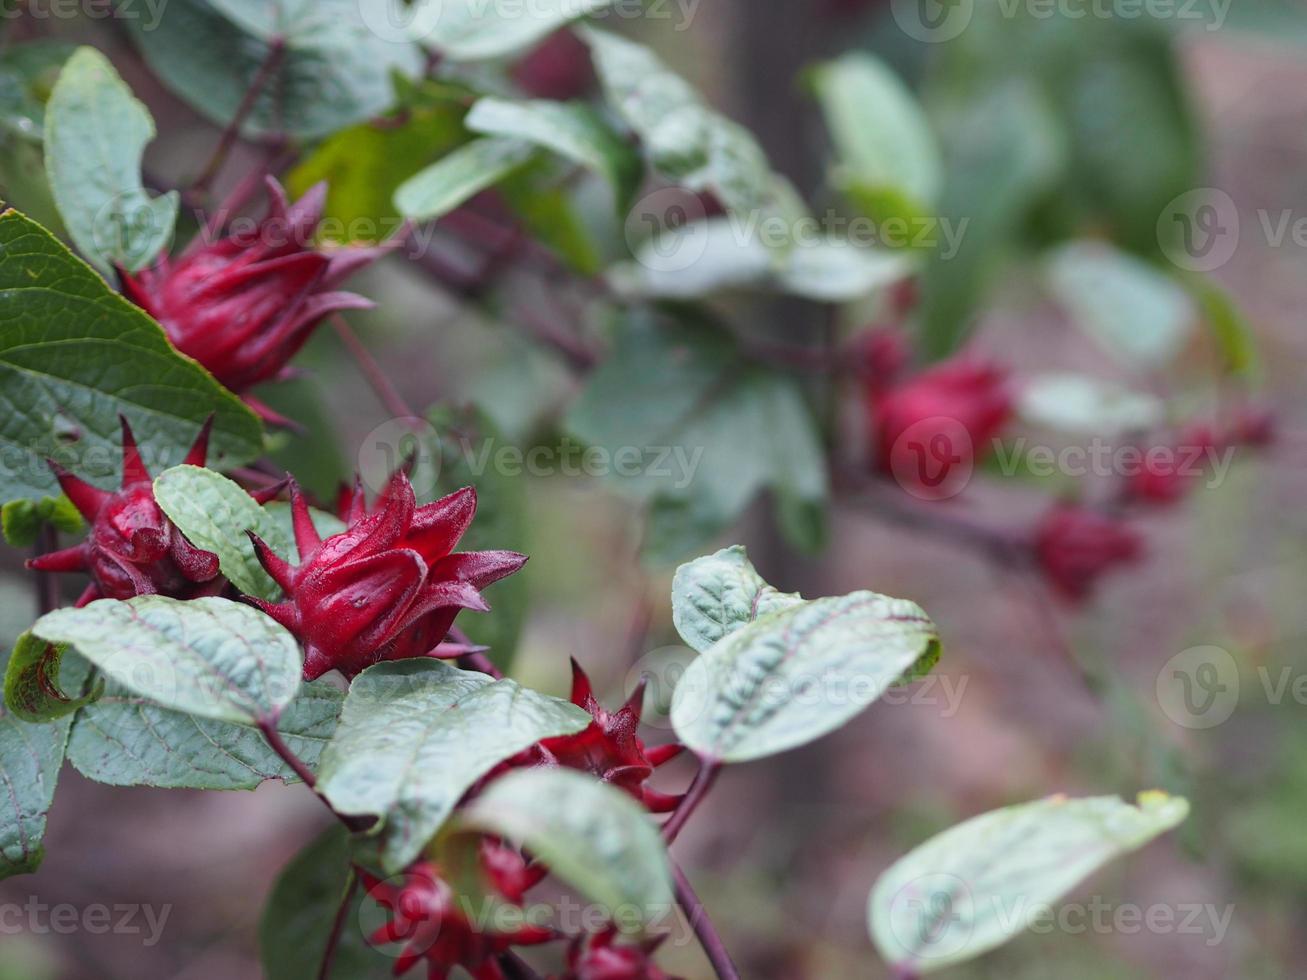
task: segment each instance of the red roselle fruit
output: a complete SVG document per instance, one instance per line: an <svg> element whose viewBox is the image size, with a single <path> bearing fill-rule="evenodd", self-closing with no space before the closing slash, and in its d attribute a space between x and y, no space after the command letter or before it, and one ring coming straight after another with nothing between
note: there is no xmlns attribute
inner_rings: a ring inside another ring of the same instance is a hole
<svg viewBox="0 0 1307 980"><path fill-rule="evenodd" d="M312 680L334 668L351 677L377 661L426 656L440 644L461 609L489 611L480 590L523 567L527 556L507 551L452 553L476 513L476 493L469 487L418 509L408 475L402 470L393 475L372 513L366 513L359 496L351 511L346 530L323 541L315 530L305 499L295 484L291 485L293 526L301 564L293 566L251 533L260 562L286 595L280 603L249 600L294 633L305 649L305 678Z"/></svg>
<svg viewBox="0 0 1307 980"><path fill-rule="evenodd" d="M50 464L63 491L89 524L88 537L76 546L31 559L27 567L47 572L87 572L93 580L76 603L79 607L99 598L123 599L154 593L183 599L219 592L223 586L217 555L194 548L160 510L154 496L151 477L142 460L128 420L121 418L123 461L121 487L117 492L104 491L78 478L51 460ZM204 466L212 419L204 425L184 461L189 465Z"/></svg>
<svg viewBox="0 0 1307 980"><path fill-rule="evenodd" d="M560 980L674 980L653 963L653 955L662 940L657 939L636 945L620 942L616 930L610 929L601 932L577 937L569 946L566 963L567 969Z"/></svg>
<svg viewBox="0 0 1307 980"><path fill-rule="evenodd" d="M1071 602L1082 602L1089 598L1100 581L1117 568L1135 563L1143 554L1142 540L1134 530L1115 518L1073 504L1060 504L1044 516L1036 529L1034 544L1036 561L1056 593Z"/></svg>
<svg viewBox="0 0 1307 980"><path fill-rule="evenodd" d="M535 97L564 101L584 96L595 84L595 76L588 46L569 30L562 30L550 36L522 59L513 69L513 77L526 92Z"/></svg>
<svg viewBox="0 0 1307 980"><path fill-rule="evenodd" d="M393 973L398 977L424 959L428 961L428 977L445 978L454 967L463 967L476 980L506 980L496 958L514 945L536 945L556 938L552 930L523 921L502 927L507 916L493 916L484 924L478 923L479 902L468 906L443 876L437 864L422 860L406 869L400 883L379 880L365 872L362 877L370 897L392 912L392 919L368 937L372 944L404 943L404 948L395 961ZM525 891L539 876L526 872L524 859L498 842L486 840L481 847L481 869L491 888L508 901L520 905Z"/></svg>
<svg viewBox="0 0 1307 980"><path fill-rule="evenodd" d="M1187 496L1197 482L1210 468L1212 453L1220 450L1222 441L1213 427L1205 424L1194 424L1185 428L1179 435L1174 446L1158 447L1163 451L1145 450L1142 466L1130 475L1125 484L1125 497L1134 502L1163 506L1177 503Z"/></svg>
<svg viewBox="0 0 1307 980"><path fill-rule="evenodd" d="M331 255L316 248L313 237L323 213L327 185L318 184L291 206L279 182L268 176L269 212L253 232L193 246L175 261L163 255L154 267L134 275L121 274L125 295L160 322L173 345L202 364L226 387L244 396L248 404L270 422L287 422L246 392L259 383L285 378L288 363L326 316L345 310L367 308L373 304L362 296L334 290L349 274L376 258L377 250L343 249Z"/></svg>
<svg viewBox="0 0 1307 980"><path fill-rule="evenodd" d="M579 733L543 740L497 769L490 778L512 768L536 766L556 766L584 771L627 792L654 813L665 813L674 809L683 797L659 792L646 784L657 768L678 755L683 749L678 743L648 748L638 734L645 686L643 681L624 705L617 712L609 712L595 698L590 681L578 662L572 660L573 682L570 700L592 716L593 722Z"/></svg>
<svg viewBox="0 0 1307 980"><path fill-rule="evenodd" d="M916 495L941 499L958 494L968 481L976 463L986 455L992 441L1012 417L1013 403L1007 373L997 366L969 359L959 359L937 365L898 384L869 387L868 410L875 435L874 454L876 465Z"/></svg>

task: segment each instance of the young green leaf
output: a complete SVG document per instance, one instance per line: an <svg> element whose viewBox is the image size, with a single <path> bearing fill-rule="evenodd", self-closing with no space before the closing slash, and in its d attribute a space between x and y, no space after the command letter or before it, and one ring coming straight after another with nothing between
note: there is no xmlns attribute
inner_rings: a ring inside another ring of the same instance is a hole
<svg viewBox="0 0 1307 980"><path fill-rule="evenodd" d="M1159 792L1142 793L1135 807L1116 797L1073 799L1059 796L993 811L965 822L929 840L895 863L879 878L870 896L868 912L870 932L882 956L890 963L914 975L932 972L973 958L1008 941L1096 870L1115 858L1135 850L1184 821L1190 808L1186 800Z"/></svg>
<svg viewBox="0 0 1307 980"><path fill-rule="evenodd" d="M45 164L54 198L71 237L84 256L107 277L119 266L133 273L152 263L171 243L178 214L179 196L176 191L152 199L143 186L140 167L145 146L155 137L154 123L147 108L133 94L106 57L92 47L79 48L63 67L48 104L44 124Z"/></svg>
<svg viewBox="0 0 1307 980"><path fill-rule="evenodd" d="M184 601L158 596L143 596L128 600L99 600L79 609L65 608L44 615L32 626L32 634L51 642L69 644L111 679L162 706L204 718L239 723L272 723L297 694L302 671L302 655L293 636L269 617L250 606L214 596Z"/></svg>
<svg viewBox="0 0 1307 980"><path fill-rule="evenodd" d="M62 766L71 718L67 717L43 724L31 724L20 720L8 709L0 710L0 779L7 791L0 795L0 879L37 870L44 856L43 840L48 813ZM8 654L0 655L0 665L8 668Z"/></svg>
<svg viewBox="0 0 1307 980"><path fill-rule="evenodd" d="M319 980L322 952L326 950L333 923L350 881L351 844L348 832L337 824L306 846L282 871L273 888L259 924L260 960L266 980ZM389 976L394 961L368 943L361 919L365 891L359 886L350 900L334 956L332 976L340 979Z"/></svg>
<svg viewBox="0 0 1307 980"><path fill-rule="evenodd" d="M815 67L811 74L812 82L834 143L836 158L832 181L869 216L879 220L931 216L942 186L943 169L940 151L923 110L905 84L884 64L868 54L853 53Z"/></svg>
<svg viewBox="0 0 1307 980"><path fill-rule="evenodd" d="M465 671L434 660L408 660L381 664L366 670L352 683L337 732L322 758L318 789L340 814L373 815L382 817L380 859L386 873L397 873L421 853L466 791L493 766L544 738L574 733L589 725L589 715L569 703L526 690L510 680L493 681L487 675Z"/></svg>
<svg viewBox="0 0 1307 980"><path fill-rule="evenodd" d="M614 0L535 0L531 3L513 4L486 3L482 0L417 0L408 16L413 35L433 50L453 61L474 61L501 58L524 50L570 22L611 5Z"/></svg>
<svg viewBox="0 0 1307 980"><path fill-rule="evenodd" d="M159 325L117 293L42 227L16 211L0 213L0 299L7 323L0 335L0 392L9 413L0 444L9 462L0 473L0 501L51 496L59 489L44 460L55 457L83 476L105 479L116 475L116 462L121 458L119 413L130 417L137 439L169 463L181 462L207 416L215 415L210 462L236 466L262 452L262 433L256 417L202 368L172 349ZM92 460L113 461L113 469L92 474Z"/></svg>
<svg viewBox="0 0 1307 980"><path fill-rule="evenodd" d="M75 533L83 529L84 523L80 514L66 496L62 494L54 497L46 497L39 500L16 500L5 503L0 509L0 527L3 531L4 540L12 547L30 547L36 543L42 527L47 524L59 531Z"/></svg>
<svg viewBox="0 0 1307 980"><path fill-rule="evenodd" d="M731 632L691 663L675 689L670 716L679 738L702 758L723 762L741 762L769 756L807 743L842 726L879 698L891 685L924 672L939 658L939 641L935 626L915 603L867 592L857 592L846 596L819 599L783 608Z"/></svg>
<svg viewBox="0 0 1307 980"><path fill-rule="evenodd" d="M1201 308L1204 323L1215 342L1222 358L1224 369L1234 377L1255 378L1260 370L1260 357L1256 333L1234 298L1230 293L1206 277L1192 276L1186 282Z"/></svg>
<svg viewBox="0 0 1307 980"><path fill-rule="evenodd" d="M109 785L218 790L251 790L267 779L299 780L287 764L269 747L262 733L254 725L211 720L162 707L118 684L110 684L104 694L77 714L68 744L68 761L86 777ZM289 748L313 770L334 732L345 695L327 681L316 681L305 684L279 717L277 728Z"/></svg>
<svg viewBox="0 0 1307 980"><path fill-rule="evenodd" d="M270 600L278 598L281 591L259 564L246 531L252 530L283 556L294 557L287 549L289 541L282 536L282 525L237 484L212 470L183 464L160 474L154 481L155 497L161 509L194 546L218 555L221 572L244 594Z"/></svg>
<svg viewBox="0 0 1307 980"><path fill-rule="evenodd" d="M516 101L487 97L476 102L466 119L468 129L487 135L525 140L549 150L604 177L613 187L619 211L623 216L642 179L641 161L631 146L612 130L602 117L591 107L582 103L563 103L550 100Z"/></svg>
<svg viewBox="0 0 1307 980"><path fill-rule="evenodd" d="M394 203L399 212L406 217L418 221L426 221L441 217L505 177L528 161L536 150L531 144L520 140L493 137L477 140L460 147L406 181L395 192Z"/></svg>
<svg viewBox="0 0 1307 980"><path fill-rule="evenodd" d="M68 680L62 676L63 660L67 652L66 646L47 642L25 632L18 639L10 656L4 678L4 704L7 709L23 721L34 723L52 721L73 713L98 697L103 690L103 682L85 696L80 694L80 685L86 677L88 668L84 661L74 653Z"/></svg>
<svg viewBox="0 0 1307 980"><path fill-rule="evenodd" d="M701 654L726 636L772 613L801 604L805 601L796 593L781 593L764 581L749 561L745 548L737 545L682 565L676 570L672 586L672 611L674 625L684 641Z"/></svg>
<svg viewBox="0 0 1307 980"><path fill-rule="evenodd" d="M513 772L495 780L460 814L459 827L502 836L520 845L545 864L553 874L599 906L618 925L645 927L670 912L673 903L670 864L661 834L644 809L624 793L584 773L572 770L540 768Z"/></svg>
<svg viewBox="0 0 1307 980"><path fill-rule="evenodd" d="M171 0L153 17L125 18L126 26L148 65L168 87L220 126L229 123L254 92L240 130L247 136L285 135L308 139L320 137L383 113L394 101L393 71L412 76L421 73L421 51L396 27L406 16L397 0Z"/></svg>
<svg viewBox="0 0 1307 980"><path fill-rule="evenodd" d="M773 176L766 155L748 130L707 107L692 86L667 68L649 48L608 32L588 27L583 33L591 48L597 71L610 104L641 139L652 167L669 180L694 191L712 191L731 209L743 214L767 205L773 194Z"/></svg>
<svg viewBox="0 0 1307 980"><path fill-rule="evenodd" d="M1047 274L1050 288L1077 325L1125 365L1145 369L1162 367L1177 355L1197 324L1197 310L1183 287L1161 271L1143 261L1098 243L1073 243L1060 248L1048 261Z"/></svg>

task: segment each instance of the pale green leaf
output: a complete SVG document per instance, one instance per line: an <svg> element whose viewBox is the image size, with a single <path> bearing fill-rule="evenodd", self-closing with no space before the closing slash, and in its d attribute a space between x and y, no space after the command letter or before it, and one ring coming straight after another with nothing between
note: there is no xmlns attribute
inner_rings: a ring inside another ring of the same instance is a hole
<svg viewBox="0 0 1307 980"><path fill-rule="evenodd" d="M57 40L42 39L11 45L0 56L0 127L25 140L38 143L43 139L45 108L61 67L75 49L73 45Z"/></svg>
<svg viewBox="0 0 1307 980"><path fill-rule="evenodd" d="M44 615L32 626L32 633L43 639L72 646L111 679L165 707L204 718L241 723L273 722L296 695L302 671L302 655L293 636L269 617L250 606L214 596L184 601L158 596L143 596L128 600L99 600L79 609L65 608Z"/></svg>
<svg viewBox="0 0 1307 980"><path fill-rule="evenodd" d="M529 160L535 151L531 144L520 140L492 137L474 141L455 150L403 183L395 193L394 203L399 212L410 219L424 221L441 217L502 179Z"/></svg>
<svg viewBox="0 0 1307 980"><path fill-rule="evenodd" d="M62 671L66 647L36 638L29 632L19 637L9 658L4 677L4 707L23 721L38 723L55 720L71 714L98 696L103 685L83 696L80 687L87 675L87 664L75 654L70 661L69 677L65 678Z"/></svg>
<svg viewBox="0 0 1307 980"><path fill-rule="evenodd" d="M857 592L841 597L819 599L780 610L726 635L691 664L676 687L670 716L679 738L703 758L726 762L741 762L764 757L806 744L838 728L864 710L900 679L917 674L938 659L939 641L935 626L915 603L867 592Z"/></svg>
<svg viewBox="0 0 1307 980"><path fill-rule="evenodd" d="M474 61L499 58L524 50L570 22L611 5L614 0L535 0L529 3L488 3L483 0L418 0L408 15L412 34L426 45L453 61Z"/></svg>
<svg viewBox="0 0 1307 980"><path fill-rule="evenodd" d="M318 789L339 813L358 816L375 815L382 818L380 859L387 874L399 872L420 854L467 790L496 764L544 738L576 733L591 721L589 715L569 703L534 693L509 680L493 681L488 675L464 671L435 660L409 660L377 665L361 673L352 684L335 737L322 758Z"/></svg>
<svg viewBox="0 0 1307 980"><path fill-rule="evenodd" d="M671 910L673 903L670 864L660 832L644 808L626 794L582 772L558 768L515 771L497 779L460 814L459 826L502 836L519 844L550 868L551 873L597 904L614 923L648 925Z"/></svg>
<svg viewBox="0 0 1307 980"><path fill-rule="evenodd" d="M871 934L882 956L890 963L919 975L971 959L1008 941L1105 863L1135 850L1181 823L1189 813L1188 801L1159 792L1141 793L1137 807L1114 797L1071 799L1059 796L990 812L958 825L926 842L895 863L880 877L871 893L868 912Z"/></svg>
<svg viewBox="0 0 1307 980"><path fill-rule="evenodd" d="M80 47L63 67L48 104L44 124L45 164L54 198L69 233L77 247L104 275L112 275L115 266L134 272L150 264L171 244L178 213L179 196L175 191L152 199L142 184L141 163L145 147L155 136L154 122L147 108L133 94L106 57L92 47Z"/></svg>
<svg viewBox="0 0 1307 980"><path fill-rule="evenodd" d="M676 570L672 586L672 611L674 624L682 639L690 646L701 653L726 636L769 614L803 603L803 599L796 593L782 593L766 583L749 562L745 548L737 545L682 565Z"/></svg>

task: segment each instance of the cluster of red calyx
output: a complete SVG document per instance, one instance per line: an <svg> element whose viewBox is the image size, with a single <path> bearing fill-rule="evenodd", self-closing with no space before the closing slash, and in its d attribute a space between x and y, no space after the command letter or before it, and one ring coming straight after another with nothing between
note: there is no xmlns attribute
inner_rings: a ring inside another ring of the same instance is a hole
<svg viewBox="0 0 1307 980"><path fill-rule="evenodd" d="M507 980L498 958L513 946L536 945L558 938L552 930L523 921L503 929L477 921L476 909L468 908L434 863L421 860L404 871L402 885L380 880L366 873L362 876L370 897L392 912L393 918L368 938L374 945L404 943L403 950L396 959L393 972L398 977L425 959L430 980L443 980L454 967L462 967L476 980ZM481 846L481 869L490 887L509 903L520 904L534 879L521 856L498 842L487 840Z"/></svg>
<svg viewBox="0 0 1307 980"><path fill-rule="evenodd" d="M919 373L904 376L909 354L901 336L892 331L880 331L869 336L863 346L869 422L874 435L873 456L876 467L912 491L942 497L955 495L974 469L1013 414L1013 398L1007 372L996 365L965 356L934 365Z"/></svg>
<svg viewBox="0 0 1307 980"><path fill-rule="evenodd" d="M92 580L76 604L81 606L100 598L125 599L140 595L158 594L180 599L219 593L226 583L220 576L217 555L194 548L160 510L154 496L151 475L144 464L128 421L122 417L122 486L116 493L99 489L49 461L62 489L90 526L86 540L75 546L29 560L28 567L42 571L89 573ZM205 465L211 422L205 424L184 461L190 465Z"/></svg>
<svg viewBox="0 0 1307 980"><path fill-rule="evenodd" d="M526 93L535 97L563 101L583 97L594 85L596 80L588 46L569 30L562 30L550 36L517 63L512 72L514 79Z"/></svg>
<svg viewBox="0 0 1307 980"><path fill-rule="evenodd" d="M661 938L639 944L619 943L616 930L610 929L603 932L577 937L569 947L566 960L566 971L559 980L674 980L653 962L653 954L661 942Z"/></svg>
<svg viewBox="0 0 1307 980"><path fill-rule="evenodd" d="M1143 554L1143 540L1129 525L1114 517L1072 504L1060 504L1045 515L1035 530L1034 547L1036 560L1046 579L1059 595L1070 602L1082 602L1089 598L1100 580L1117 568L1136 562Z"/></svg>
<svg viewBox="0 0 1307 980"><path fill-rule="evenodd" d="M268 177L269 212L253 232L194 246L175 261L164 255L153 268L122 277L124 294L160 322L173 345L203 365L226 387L243 395L248 404L270 422L283 424L287 421L246 393L254 385L286 377L288 363L326 316L340 311L373 305L358 295L334 290L347 276L374 258L374 250L344 249L331 256L315 247L313 237L322 217L327 185L317 185L292 206L277 180Z"/></svg>
<svg viewBox="0 0 1307 980"><path fill-rule="evenodd" d="M674 809L683 797L659 792L646 784L656 769L681 753L683 747L676 743L649 748L638 734L642 710L645 684L641 683L625 704L617 712L609 712L595 698L590 681L578 662L572 660L573 680L570 700L591 715L593 720L587 728L576 734L545 739L506 762L492 772L490 779L509 769L539 766L568 768L587 772L631 795L653 813L667 813Z"/></svg>
<svg viewBox="0 0 1307 980"><path fill-rule="evenodd" d="M402 470L394 474L370 514L359 496L351 508L346 530L323 541L315 530L306 501L296 485L291 485L293 526L300 562L296 567L274 553L268 545L252 534L259 561L284 592L283 602L251 601L291 631L305 648L305 679L314 679L335 668L350 678L378 661L426 656L441 643L461 609L489 610L480 590L523 567L527 556L507 551L452 553L476 513L476 492L469 487L418 509L409 476Z"/></svg>
<svg viewBox="0 0 1307 980"><path fill-rule="evenodd" d="M1203 476L1210 472L1220 455L1231 452L1240 447L1264 448L1274 441L1274 420L1268 413L1257 411L1243 411L1224 430L1207 423L1193 423L1182 427L1172 445L1159 447L1162 451L1144 450L1142 466L1127 480L1124 497L1127 503L1160 506L1173 505L1183 500Z"/></svg>

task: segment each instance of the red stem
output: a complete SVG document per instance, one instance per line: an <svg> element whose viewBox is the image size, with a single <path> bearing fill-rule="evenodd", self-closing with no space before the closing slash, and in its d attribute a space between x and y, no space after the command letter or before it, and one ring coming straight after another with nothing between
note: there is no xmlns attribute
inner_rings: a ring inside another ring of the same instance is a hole
<svg viewBox="0 0 1307 980"><path fill-rule="evenodd" d="M349 325L342 315L337 314L332 317L332 324L338 336L353 358L361 372L385 409L397 418L416 418L417 416Z"/></svg>
<svg viewBox="0 0 1307 980"><path fill-rule="evenodd" d="M703 761L692 783L676 809L663 826L663 836L669 846L673 843L688 820L692 815L715 782L720 769L720 764L714 761Z"/></svg>
<svg viewBox="0 0 1307 980"><path fill-rule="evenodd" d="M676 899L685 914L719 980L739 980L740 975L706 910L680 867L673 863L672 868L675 884Z"/></svg>
<svg viewBox="0 0 1307 980"><path fill-rule="evenodd" d="M58 578L54 573L38 571L34 573L36 577L36 592L38 615L44 615L62 606L62 594ZM58 535L56 529L48 524L43 524L39 531L34 553L39 556L58 550Z"/></svg>
<svg viewBox="0 0 1307 980"><path fill-rule="evenodd" d="M318 974L318 980L329 980L339 943L352 900L360 879L351 865L346 887L332 924Z"/></svg>
<svg viewBox="0 0 1307 980"><path fill-rule="evenodd" d="M239 129L252 110L257 99L284 57L286 49L285 38L276 37L271 40L268 53L244 95L232 119L224 130L214 151L201 173L192 184L191 190L206 190L218 173L239 136Z"/></svg>

